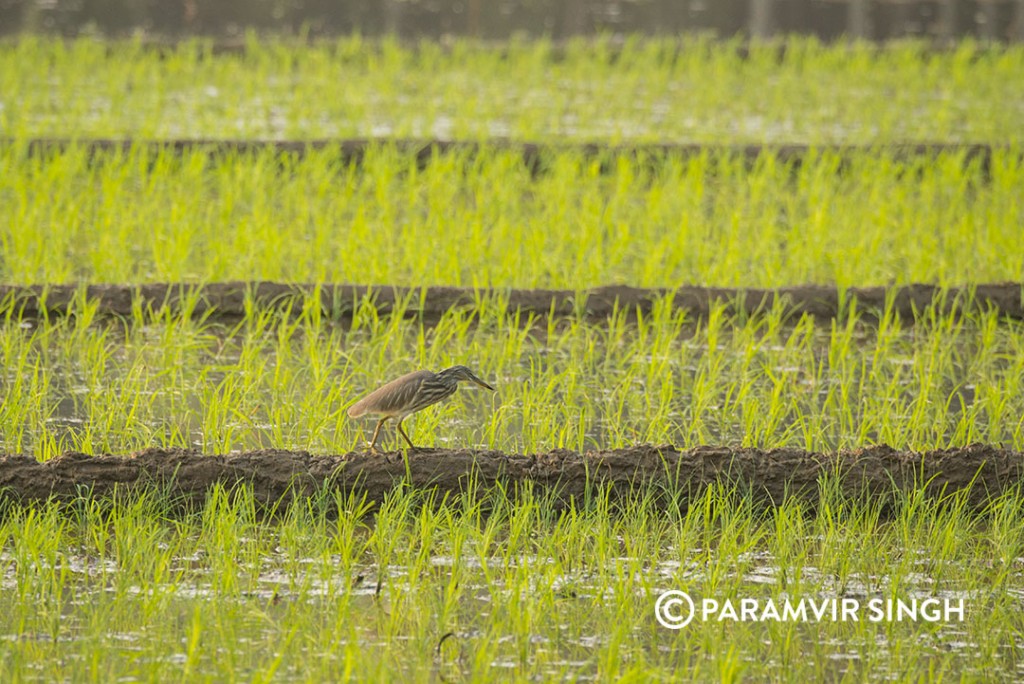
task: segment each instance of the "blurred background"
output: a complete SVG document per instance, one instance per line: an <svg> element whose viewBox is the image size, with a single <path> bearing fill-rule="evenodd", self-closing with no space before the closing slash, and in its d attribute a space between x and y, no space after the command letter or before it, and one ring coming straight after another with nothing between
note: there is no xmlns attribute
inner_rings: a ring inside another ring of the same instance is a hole
<svg viewBox="0 0 1024 684"><path fill-rule="evenodd" d="M0 0L0 33L41 32L71 36L86 34L113 36L142 32L171 38L196 34L228 38L253 30L325 36L359 33L369 36L393 34L409 38L437 38L453 35L503 40L517 35L558 39L602 33L672 34L687 31L708 32L725 36L744 34L761 38L784 33L813 35L826 40L844 36L882 40L910 35L952 40L969 36L1016 42L1024 38L1024 0L467 0Z"/></svg>

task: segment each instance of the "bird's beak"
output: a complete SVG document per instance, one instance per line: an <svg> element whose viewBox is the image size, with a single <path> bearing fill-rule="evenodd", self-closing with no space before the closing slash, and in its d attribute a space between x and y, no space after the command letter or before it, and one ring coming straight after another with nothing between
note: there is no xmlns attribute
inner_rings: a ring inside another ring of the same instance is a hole
<svg viewBox="0 0 1024 684"><path fill-rule="evenodd" d="M472 379L474 383L482 387L492 391L496 391L492 386L488 384L478 377L474 376Z"/></svg>

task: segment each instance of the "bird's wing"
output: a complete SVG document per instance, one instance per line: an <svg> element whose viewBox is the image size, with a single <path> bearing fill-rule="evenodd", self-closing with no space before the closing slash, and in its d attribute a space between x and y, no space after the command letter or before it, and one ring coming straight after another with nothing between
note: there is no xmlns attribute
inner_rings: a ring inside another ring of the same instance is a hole
<svg viewBox="0 0 1024 684"><path fill-rule="evenodd" d="M349 416L356 417L366 414L389 415L400 415L410 403L424 380L434 375L430 370L418 370L391 381L372 392L351 406L348 411Z"/></svg>

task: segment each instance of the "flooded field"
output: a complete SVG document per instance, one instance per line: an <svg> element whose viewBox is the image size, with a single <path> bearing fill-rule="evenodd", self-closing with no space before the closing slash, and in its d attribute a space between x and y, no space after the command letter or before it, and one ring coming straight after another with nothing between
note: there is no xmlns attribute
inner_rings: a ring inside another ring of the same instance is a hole
<svg viewBox="0 0 1024 684"><path fill-rule="evenodd" d="M280 680L410 677L606 680L617 677L661 678L682 670L697 680L883 678L924 674L955 678L1023 679L1024 547L1017 494L1000 499L983 513L970 513L953 499L937 504L908 495L889 519L869 502L849 502L827 492L816 514L794 503L772 511L758 511L733 490L711 490L687 510L657 511L641 498L620 508L599 497L582 509L555 513L543 498L528 496L512 505L500 494L425 505L413 491L400 492L369 512L354 499L315 498L278 512L277 522L264 520L247 492L214 491L202 510L187 516L169 516L156 497L108 505L84 501L66 508L3 509L1 567L0 640L6 653L0 673L25 681L51 681L84 672L92 679L247 678ZM654 614L657 597L668 590L685 591L702 608L683 629L665 629ZM787 619L730 617L728 609L705 612L706 600L810 605ZM829 603L861 607L841 620L830 612Z"/></svg>
<svg viewBox="0 0 1024 684"><path fill-rule="evenodd" d="M261 281L373 285L580 289L618 284L662 288L689 286L761 288L830 285L838 288L923 284L948 286L1021 281L1024 276L1024 252L1018 248L1024 213L1018 190L1024 183L1024 156L1013 146L994 148L985 165L962 149L917 155L881 148L811 151L799 164L766 151L755 163L724 148L699 154L593 155L559 148L542 153L538 170L507 146L456 149L424 163L383 142L356 164L332 147L298 157L266 148L246 153L211 154L199 148L95 152L86 144L35 156L18 144L0 146L0 241L4 246L0 281L35 284Z"/></svg>
<svg viewBox="0 0 1024 684"><path fill-rule="evenodd" d="M936 51L919 44L746 44L695 37L682 41L570 42L403 44L390 40L305 44L251 35L244 49L225 55L199 39L156 50L131 42L16 37L0 46L0 283L0 379L0 454L0 485L0 681L703 681L1024 680L1024 532L1019 456L1024 447L1024 340L1019 283L1024 282L1021 48L968 43ZM56 310L43 303L30 312L18 288L55 285L221 284L230 281L411 287L397 302L357 296L346 309L308 289L266 303L241 295L222 317L186 293L171 306L127 295L109 312L83 286ZM421 451L397 454L398 436L387 426L380 458L359 454L374 421L349 419L345 409L379 384L419 368L437 369L466 364L497 391L462 390L404 423ZM357 165L329 145L298 155L265 147L238 153L159 145L161 138L294 139L385 135L477 141L423 158L385 140L370 144ZM753 308L716 298L695 314L670 294L686 285L720 288L829 287L826 313L795 312L779 297ZM156 471L233 460L242 476L206 478L191 496L156 478L88 479L101 468L149 463ZM716 151L622 154L637 143L856 144L857 150L808 149L801 158ZM814 497L790 496L784 478L758 490L730 480L721 464L739 454L760 478L812 462L803 481ZM665 289L641 309L609 303L599 315L585 310L583 289L616 285ZM618 474L683 462L707 477L691 489L681 479L640 482L598 478L616 448ZM289 464L350 464L372 463L360 485L336 486L337 467L298 483ZM873 464L874 491L847 487L828 466L855 452ZM426 316L416 308L425 286L467 287L474 296ZM564 308L511 308L506 289L564 289ZM931 298L858 300L853 288L934 285ZM503 138L529 142L593 142L619 150L540 149L529 165ZM486 467L530 461L553 477L497 478ZM566 467L582 473L583 491L569 499L547 486ZM961 147L913 151L916 142L986 144L984 160ZM971 289L982 283L1008 284L997 305ZM457 487L415 487L421 474L450 476ZM97 149L89 136L158 144ZM30 142L44 136L73 142L50 148Z"/></svg>
<svg viewBox="0 0 1024 684"><path fill-rule="evenodd" d="M891 42L882 49L870 44L830 44L791 36L783 53L774 42L748 44L697 37L632 40L615 47L610 37L558 46L547 40L519 41L499 45L456 39L447 45L352 38L315 43L253 35L241 52L218 54L210 41L192 40L171 49L149 48L137 42L63 41L29 37L0 47L0 109L6 129L19 136L50 135L60 130L70 137L301 139L371 137L611 141L874 143L920 141L1021 142L1023 92L1017 75L1024 66L1024 49L966 41L954 50L931 50L925 41ZM989 106L997 96L1002 106Z"/></svg>
<svg viewBox="0 0 1024 684"><path fill-rule="evenodd" d="M139 311L133 320L93 320L94 309L84 302L72 315L48 322L8 320L0 325L0 350L4 365L0 450L46 458L69 449L89 453L125 453L148 447L193 447L210 454L261 448L306 449L316 453L347 453L368 437L374 421L349 419L344 410L372 387L412 370L467 363L497 388L495 393L464 389L446 403L408 419L414 442L429 447L491 449L522 454L553 449L607 449L640 444L794 447L822 451L884 443L896 448L933 449L983 442L1024 449L1024 325L995 314L935 314L909 324L882 310L880 323L864 323L865 314L852 306L826 327L808 316L786 323L784 306L740 320L716 304L707 320L692 320L665 300L639 321L622 311L601 323L573 317L543 321L507 313L499 302L446 312L435 325L405 318L401 311L383 317L367 304L348 322L333 322L300 298L292 312L266 310L232 326ZM383 445L394 449L399 436L386 427Z"/></svg>

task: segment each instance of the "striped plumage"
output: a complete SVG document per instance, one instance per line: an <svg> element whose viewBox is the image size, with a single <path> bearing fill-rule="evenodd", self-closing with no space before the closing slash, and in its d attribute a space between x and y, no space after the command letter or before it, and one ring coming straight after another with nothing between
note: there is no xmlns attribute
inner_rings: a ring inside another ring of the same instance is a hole
<svg viewBox="0 0 1024 684"><path fill-rule="evenodd" d="M465 366L459 365L435 373L427 370L420 370L407 374L380 387L348 408L348 415L353 418L365 415L373 415L380 416L370 444L371 451L376 452L376 444L382 425L389 419L396 419L399 432L411 448L416 449L402 427L402 421L411 414L447 398L457 390L459 381L469 381L490 390L495 390Z"/></svg>

